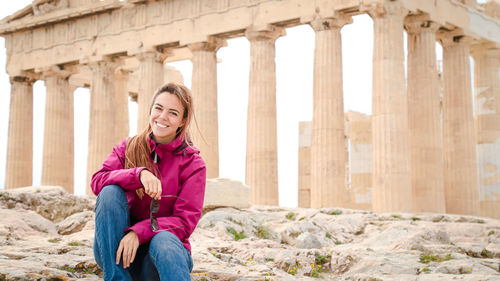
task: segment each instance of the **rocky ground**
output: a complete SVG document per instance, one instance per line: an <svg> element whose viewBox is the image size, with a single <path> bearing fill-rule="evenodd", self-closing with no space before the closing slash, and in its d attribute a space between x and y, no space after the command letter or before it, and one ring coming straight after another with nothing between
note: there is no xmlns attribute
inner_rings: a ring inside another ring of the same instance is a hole
<svg viewBox="0 0 500 281"><path fill-rule="evenodd" d="M195 264L192 275L192 280L412 280L500 280L500 221L486 218L440 214L378 213L345 209L303 209L254 206L246 209L218 208L205 213L191 239ZM69 195L61 187L30 187L9 191L0 191L0 280L101 280L101 273L93 258L92 249L94 225L93 219L95 198Z"/></svg>

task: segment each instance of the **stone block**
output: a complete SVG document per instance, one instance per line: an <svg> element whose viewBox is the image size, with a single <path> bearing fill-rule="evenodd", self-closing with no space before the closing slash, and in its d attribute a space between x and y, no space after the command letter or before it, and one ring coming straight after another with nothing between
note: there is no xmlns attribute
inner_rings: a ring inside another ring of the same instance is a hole
<svg viewBox="0 0 500 281"><path fill-rule="evenodd" d="M216 179L208 179L206 183L205 197L204 202L204 209L211 209L221 207L231 207L241 209L250 207L250 188L244 184L238 181L227 179L218 178Z"/></svg>

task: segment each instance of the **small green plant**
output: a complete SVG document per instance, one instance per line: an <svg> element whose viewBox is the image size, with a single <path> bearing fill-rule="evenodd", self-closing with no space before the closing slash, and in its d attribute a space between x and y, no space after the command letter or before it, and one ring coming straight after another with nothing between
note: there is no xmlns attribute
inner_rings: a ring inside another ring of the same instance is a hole
<svg viewBox="0 0 500 281"><path fill-rule="evenodd" d="M437 262L441 262L451 260L452 258L451 254L447 254L447 255L443 257L439 255L425 254L421 254L420 257L420 262L422 263Z"/></svg>
<svg viewBox="0 0 500 281"><path fill-rule="evenodd" d="M290 275L296 275L297 271L297 267L292 267L294 268L290 268L288 272Z"/></svg>
<svg viewBox="0 0 500 281"><path fill-rule="evenodd" d="M343 243L341 241L337 240L335 241L335 245L342 245Z"/></svg>
<svg viewBox="0 0 500 281"><path fill-rule="evenodd" d="M421 271L424 272L430 272L430 269L425 266L424 266Z"/></svg>
<svg viewBox="0 0 500 281"><path fill-rule="evenodd" d="M488 251L487 249L483 249L481 252L481 256L485 258L492 258L495 256L491 253L493 252Z"/></svg>
<svg viewBox="0 0 500 281"><path fill-rule="evenodd" d="M325 237L331 239L334 237L328 232L326 232Z"/></svg>
<svg viewBox="0 0 500 281"><path fill-rule="evenodd" d="M228 220L232 222L241 226L243 226L243 223L239 221L234 220L233 218L229 218Z"/></svg>
<svg viewBox="0 0 500 281"><path fill-rule="evenodd" d="M265 261L268 262L274 262L275 261L274 258L265 258Z"/></svg>
<svg viewBox="0 0 500 281"><path fill-rule="evenodd" d="M70 246L80 246L82 245L78 242L76 241L72 241L67 244Z"/></svg>
<svg viewBox="0 0 500 281"><path fill-rule="evenodd" d="M237 241L243 239L247 237L242 230L242 232L237 232L234 228L230 227L227 227L226 230L234 236L234 240Z"/></svg>
<svg viewBox="0 0 500 281"><path fill-rule="evenodd" d="M55 238L51 239L48 239L48 242L52 243L56 243L61 241L61 239L59 238Z"/></svg>
<svg viewBox="0 0 500 281"><path fill-rule="evenodd" d="M342 210L334 210L336 211L332 211L328 214L333 215L341 215L343 213Z"/></svg>
<svg viewBox="0 0 500 281"><path fill-rule="evenodd" d="M256 227L256 231L254 232L257 237L263 239L268 239L272 236L271 235L268 230L264 227L259 225L259 226Z"/></svg>
<svg viewBox="0 0 500 281"><path fill-rule="evenodd" d="M57 269L70 272L71 273L75 273L76 270L73 268L66 266L62 267L57 267Z"/></svg>
<svg viewBox="0 0 500 281"><path fill-rule="evenodd" d="M322 265L311 264L312 269L311 273L311 277L318 278L320 277L320 273L322 272L326 272L326 270L324 270Z"/></svg>
<svg viewBox="0 0 500 281"><path fill-rule="evenodd" d="M417 221L422 220L420 218L416 217L412 217L412 221Z"/></svg>
<svg viewBox="0 0 500 281"><path fill-rule="evenodd" d="M295 220L296 218L296 213L290 212L287 214L286 213L286 218L290 220Z"/></svg>
<svg viewBox="0 0 500 281"><path fill-rule="evenodd" d="M321 256L323 255L316 254L315 257L315 264L323 266L325 264L329 263L331 260L331 255Z"/></svg>
<svg viewBox="0 0 500 281"><path fill-rule="evenodd" d="M477 223L481 224L485 224L485 221L481 219L480 219L476 221Z"/></svg>
<svg viewBox="0 0 500 281"><path fill-rule="evenodd" d="M489 230L488 236L492 236L491 235L495 234L495 231L491 230L490 232Z"/></svg>
<svg viewBox="0 0 500 281"><path fill-rule="evenodd" d="M392 217L396 219L401 219L401 217L402 216L398 215L393 214Z"/></svg>

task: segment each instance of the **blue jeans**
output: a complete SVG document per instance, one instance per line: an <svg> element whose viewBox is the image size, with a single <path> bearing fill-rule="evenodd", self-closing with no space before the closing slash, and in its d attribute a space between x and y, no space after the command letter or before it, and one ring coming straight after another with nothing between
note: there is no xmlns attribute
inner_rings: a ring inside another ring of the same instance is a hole
<svg viewBox="0 0 500 281"><path fill-rule="evenodd" d="M184 247L179 239L173 234L167 231L160 232L154 236L150 242L141 244L138 249L134 261L129 268L123 269L122 258L119 265L115 265L115 258L119 243L124 235L124 230L130 225L129 208L126 196L124 191L121 187L114 185L110 185L103 188L98 197L96 202L95 213L95 225L94 256L97 263L103 271L103 275L104 280L167 280L175 281L182 280L190 280L190 273L193 266L193 262L190 254Z"/></svg>

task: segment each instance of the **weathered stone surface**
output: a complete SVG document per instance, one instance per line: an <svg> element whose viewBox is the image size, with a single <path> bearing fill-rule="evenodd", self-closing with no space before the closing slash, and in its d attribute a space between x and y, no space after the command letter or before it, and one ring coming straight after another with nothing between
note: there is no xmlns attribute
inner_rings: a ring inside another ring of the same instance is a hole
<svg viewBox="0 0 500 281"><path fill-rule="evenodd" d="M204 204L204 209L211 209L219 207L232 207L240 209L250 207L250 188L241 182L229 179L218 178L216 179L207 179L206 186Z"/></svg>
<svg viewBox="0 0 500 281"><path fill-rule="evenodd" d="M89 221L93 221L94 219L94 212L90 211L85 211L83 212L74 214L68 217L63 221L57 224L57 232L62 235L66 235L81 231L86 225Z"/></svg>
<svg viewBox="0 0 500 281"><path fill-rule="evenodd" d="M191 280L253 280L395 280L500 280L500 221L478 217L438 214L396 213L378 213L345 209L317 209L285 208L258 206L244 209L222 208L207 212L201 219L191 238L194 267ZM94 217L92 211L83 209L61 221L55 223L34 212L39 201L29 200L17 204L15 208L7 209L6 198L15 202L11 193L2 192L0 214L0 280L101 280L101 272L93 258ZM18 197L29 198L34 190L41 190L36 195L40 198L47 198L57 190L59 202L76 201L74 197L57 188L38 189L26 188L27 193L17 193Z"/></svg>
<svg viewBox="0 0 500 281"><path fill-rule="evenodd" d="M84 196L77 196L68 194L61 186L34 186L33 187L29 187L0 191L0 208L7 209L18 209L33 210L45 218L57 223L63 220L70 215L86 210L94 210L95 204L95 198Z"/></svg>

